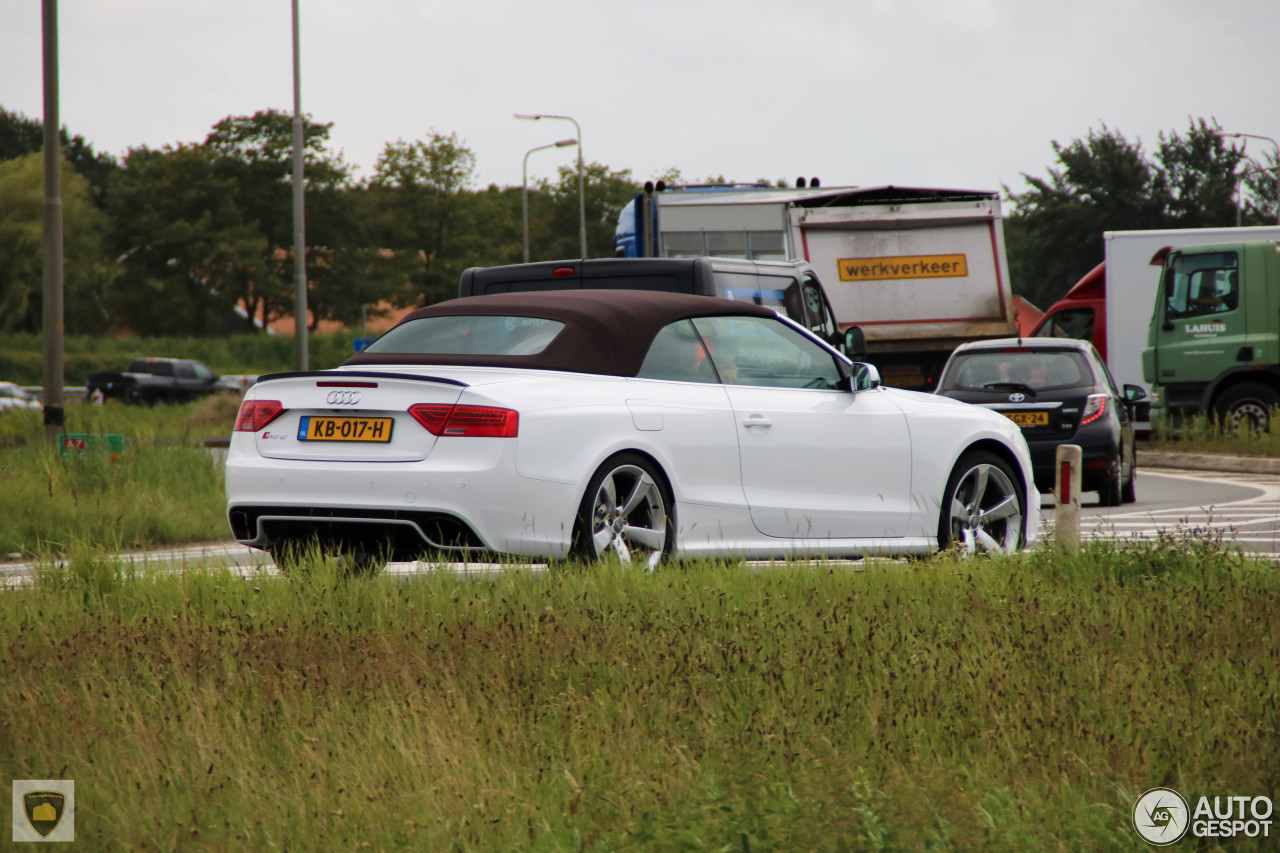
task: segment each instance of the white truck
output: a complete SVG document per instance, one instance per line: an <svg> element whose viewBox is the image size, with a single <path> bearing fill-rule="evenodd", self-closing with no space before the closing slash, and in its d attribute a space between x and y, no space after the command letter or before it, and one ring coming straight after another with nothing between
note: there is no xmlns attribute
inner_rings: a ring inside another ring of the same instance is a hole
<svg viewBox="0 0 1280 853"><path fill-rule="evenodd" d="M1161 262L1151 263L1161 249L1211 244L1280 240L1280 226L1118 231L1103 233L1105 261L1074 285L1063 298L1048 309L1032 334L1082 338L1092 341L1104 359L1118 386L1129 384L1152 386L1143 373L1142 354L1148 343L1149 327L1156 304L1162 269ZM1141 432L1150 428L1145 416L1136 425Z"/></svg>
<svg viewBox="0 0 1280 853"><path fill-rule="evenodd" d="M758 260L803 259L813 266L824 285L840 327L860 326L866 335L868 360L877 365L886 384L931 391L951 350L963 342L1018 334L1010 286L998 192L906 187L798 187L794 189L732 185L667 190L649 185L621 213L615 238L616 254L626 257L740 257Z"/></svg>

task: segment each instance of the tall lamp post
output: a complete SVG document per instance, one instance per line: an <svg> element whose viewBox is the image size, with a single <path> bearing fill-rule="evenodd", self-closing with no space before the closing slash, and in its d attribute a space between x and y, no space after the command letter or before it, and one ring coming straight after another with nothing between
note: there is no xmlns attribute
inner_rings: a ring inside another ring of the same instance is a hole
<svg viewBox="0 0 1280 853"><path fill-rule="evenodd" d="M579 123L573 118L568 116L543 114L515 114L515 119L536 121L543 119L570 121L574 124L578 143L578 155L577 160L579 207L581 254L583 258L587 258L587 240L585 220L584 167L581 140L582 136Z"/></svg>
<svg viewBox="0 0 1280 853"><path fill-rule="evenodd" d="M527 192L527 165L529 156L533 153L541 150L574 146L579 144L577 139L564 139L553 143L536 147L526 152L524 159L522 182L523 241L523 259L526 264L530 261L529 239L528 197Z"/></svg>
<svg viewBox="0 0 1280 853"><path fill-rule="evenodd" d="M56 0L42 0L44 185L42 234L43 252L43 309L44 354L43 375L44 379L43 420L47 440L53 445L65 429L64 391L65 377L64 315L65 311L64 228L60 170L61 166L59 104L58 14Z"/></svg>
<svg viewBox="0 0 1280 853"><path fill-rule="evenodd" d="M308 302L306 264L304 172L304 124L301 107L300 54L300 21L298 0L292 0L293 74L294 113L292 127L292 191L294 247L296 341L297 349L296 361L299 371L305 371L309 369L308 314Z"/></svg>
<svg viewBox="0 0 1280 853"><path fill-rule="evenodd" d="M1223 138L1259 139L1270 143L1276 150L1277 161L1276 166L1276 176L1275 180L1276 186L1277 218L1277 222L1280 223L1280 144L1274 139L1268 136L1245 133L1233 133L1219 132L1218 135Z"/></svg>

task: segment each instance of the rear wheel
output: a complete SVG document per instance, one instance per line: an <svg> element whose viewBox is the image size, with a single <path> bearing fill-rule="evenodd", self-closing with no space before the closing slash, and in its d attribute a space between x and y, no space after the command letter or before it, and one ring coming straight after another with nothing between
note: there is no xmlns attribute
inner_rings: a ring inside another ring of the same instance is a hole
<svg viewBox="0 0 1280 853"><path fill-rule="evenodd" d="M1136 502L1136 451L1130 449L1130 463L1128 467L1128 474L1124 481L1121 491L1121 497L1122 503L1132 503Z"/></svg>
<svg viewBox="0 0 1280 853"><path fill-rule="evenodd" d="M1234 431L1243 425L1255 434L1268 432L1271 412L1280 402L1280 396L1270 386L1248 382L1234 386L1222 394L1215 403L1215 408L1225 428Z"/></svg>
<svg viewBox="0 0 1280 853"><path fill-rule="evenodd" d="M941 550L954 546L967 553L984 552L1011 553L1019 549L1024 539L1023 532L1024 507L1016 476L1007 462L992 453L977 451L963 455L954 468L943 495L939 520L938 543Z"/></svg>
<svg viewBox="0 0 1280 853"><path fill-rule="evenodd" d="M613 553L622 564L642 566L651 572L671 549L673 525L671 515L672 501L665 479L653 463L638 454L621 453L607 460L590 480L578 513L574 531L574 550L580 556L594 561Z"/></svg>
<svg viewBox="0 0 1280 853"><path fill-rule="evenodd" d="M1123 481L1123 463L1119 457L1114 465L1110 466L1098 490L1100 506L1112 507L1121 505L1124 486Z"/></svg>

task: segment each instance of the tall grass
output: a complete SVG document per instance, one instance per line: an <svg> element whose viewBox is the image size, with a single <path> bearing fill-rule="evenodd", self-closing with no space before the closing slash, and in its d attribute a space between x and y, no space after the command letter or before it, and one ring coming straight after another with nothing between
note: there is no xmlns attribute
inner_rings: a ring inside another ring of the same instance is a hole
<svg viewBox="0 0 1280 853"><path fill-rule="evenodd" d="M126 450L115 459L103 448L65 454L46 442L40 412L8 412L0 417L0 557L14 553L29 555L64 553L77 544L92 544L121 549L228 538L222 470L219 460L205 449L206 436L229 436L239 400L233 395L221 395L195 403L151 408L114 404L103 406L72 404L66 409L66 432L94 435L122 435Z"/></svg>
<svg viewBox="0 0 1280 853"><path fill-rule="evenodd" d="M1153 450L1204 453L1223 453L1254 456L1280 456L1280 410L1272 410L1269 422L1269 430L1262 432L1255 431L1245 422L1233 428L1224 423L1213 413L1200 413L1184 417L1153 421L1148 447Z"/></svg>
<svg viewBox="0 0 1280 853"><path fill-rule="evenodd" d="M862 570L697 563L645 575L606 565L536 574L516 569L478 581L443 572L407 579L342 580L320 563L303 579L241 579L220 571L138 577L90 551L44 573L36 587L0 595L0 701L7 711L0 766L12 778L74 778L77 840L87 849L672 850L1145 850L1128 821L1139 793L1160 783L1191 794L1274 794L1277 786L1280 580L1274 570L1210 546L1164 544L1123 551L1094 546L1076 560L1047 552L1007 559L868 565Z"/></svg>

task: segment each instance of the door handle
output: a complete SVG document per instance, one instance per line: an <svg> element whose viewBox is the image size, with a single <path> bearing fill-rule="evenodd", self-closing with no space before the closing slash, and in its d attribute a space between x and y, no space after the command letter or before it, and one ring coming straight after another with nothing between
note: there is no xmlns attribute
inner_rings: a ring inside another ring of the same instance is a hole
<svg viewBox="0 0 1280 853"><path fill-rule="evenodd" d="M772 426L772 422L765 416L758 414L753 414L744 418L743 425L748 428L768 428Z"/></svg>

